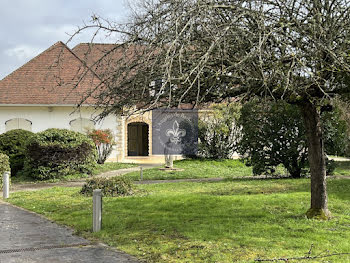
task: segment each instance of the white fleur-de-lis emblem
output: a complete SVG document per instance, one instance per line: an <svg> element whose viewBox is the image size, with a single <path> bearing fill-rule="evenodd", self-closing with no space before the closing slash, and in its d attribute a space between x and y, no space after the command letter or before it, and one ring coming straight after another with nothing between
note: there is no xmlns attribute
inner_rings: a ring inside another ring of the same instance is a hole
<svg viewBox="0 0 350 263"><path fill-rule="evenodd" d="M179 129L179 125L177 121L175 120L173 124L173 128L171 129L167 129L166 132L166 136L168 136L170 137L170 141L176 144L177 144L182 141L181 140L182 137L186 136L186 130L182 129Z"/></svg>

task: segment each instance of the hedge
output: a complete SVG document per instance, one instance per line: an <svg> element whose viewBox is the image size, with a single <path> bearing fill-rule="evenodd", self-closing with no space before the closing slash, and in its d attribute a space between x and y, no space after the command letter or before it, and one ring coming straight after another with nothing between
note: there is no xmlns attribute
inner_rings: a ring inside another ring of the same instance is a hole
<svg viewBox="0 0 350 263"><path fill-rule="evenodd" d="M36 134L27 144L26 155L26 159L24 167L24 174L31 177L42 180L58 178L73 174L80 173L91 174L96 164L97 156L96 150L93 141L83 134L69 130L52 128Z"/></svg>
<svg viewBox="0 0 350 263"><path fill-rule="evenodd" d="M9 156L11 171L12 176L15 176L19 171L23 169L25 156L26 146L29 139L35 135L32 132L20 129L15 129L2 134L0 134L0 152L2 152Z"/></svg>

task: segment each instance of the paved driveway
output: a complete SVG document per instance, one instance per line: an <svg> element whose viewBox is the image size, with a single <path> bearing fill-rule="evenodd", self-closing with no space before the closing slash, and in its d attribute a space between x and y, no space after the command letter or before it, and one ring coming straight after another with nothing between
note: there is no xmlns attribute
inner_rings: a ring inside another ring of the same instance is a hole
<svg viewBox="0 0 350 263"><path fill-rule="evenodd" d="M91 244L88 240L73 235L71 230L49 221L36 214L9 205L0 201L0 263L19 263L23 262L30 263L43 263L47 262L52 263L74 262L95 263L101 262L106 263L123 262L134 263L138 262L136 259L126 254L104 246Z"/></svg>

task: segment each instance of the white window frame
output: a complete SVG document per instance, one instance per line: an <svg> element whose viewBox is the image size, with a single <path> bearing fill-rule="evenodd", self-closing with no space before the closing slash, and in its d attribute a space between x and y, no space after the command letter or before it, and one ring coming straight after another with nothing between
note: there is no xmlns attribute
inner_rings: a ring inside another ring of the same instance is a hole
<svg viewBox="0 0 350 263"><path fill-rule="evenodd" d="M21 129L29 131L32 131L32 123L30 120L23 118L14 118L7 120L5 123L5 130L6 132L12 130L17 129ZM8 125L11 123L12 127ZM16 123L12 124L14 122Z"/></svg>

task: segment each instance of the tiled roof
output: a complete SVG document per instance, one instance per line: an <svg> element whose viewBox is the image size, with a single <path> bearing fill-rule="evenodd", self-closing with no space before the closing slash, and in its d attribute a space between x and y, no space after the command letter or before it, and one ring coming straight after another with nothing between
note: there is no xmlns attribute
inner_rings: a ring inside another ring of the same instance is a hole
<svg viewBox="0 0 350 263"><path fill-rule="evenodd" d="M22 66L0 81L0 104L44 104L65 105L78 104L84 96L100 83L100 81L96 74L87 68L77 55L62 42L58 42ZM94 104L94 100L90 97L84 104Z"/></svg>
<svg viewBox="0 0 350 263"><path fill-rule="evenodd" d="M104 79L110 77L110 74L117 70L117 65L122 65L125 61L125 59L129 59L134 58L138 55L135 46L131 46L123 47L122 45L114 44L85 43L81 43L76 46L72 50L79 58L99 76Z"/></svg>
<svg viewBox="0 0 350 263"><path fill-rule="evenodd" d="M106 56L110 57L110 52L114 53L116 53L112 51L118 46L115 44L110 44L90 43L82 43L75 46L72 50L73 53L83 61L90 67L92 67L94 63L104 56Z"/></svg>

